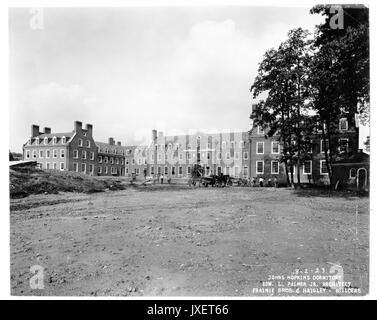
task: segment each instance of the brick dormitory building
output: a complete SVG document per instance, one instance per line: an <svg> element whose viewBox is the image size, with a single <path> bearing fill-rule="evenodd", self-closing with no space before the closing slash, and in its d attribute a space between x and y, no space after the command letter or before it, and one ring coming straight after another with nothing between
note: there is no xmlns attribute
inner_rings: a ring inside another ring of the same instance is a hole
<svg viewBox="0 0 377 320"><path fill-rule="evenodd" d="M276 178L282 182L286 181L284 164L279 162L282 148L277 136L265 139L265 134L260 127L253 125L250 131L216 133L210 134L202 132L191 134L175 136L166 136L162 133L152 129L152 142L147 146L125 146L110 137L107 143L95 141L93 137L93 125L87 123L84 129L80 121L75 121L73 131L61 133L52 133L50 128L44 128L43 132L39 132L39 126L31 125L31 136L23 146L23 160L35 160L41 169L48 169L74 171L89 175L122 176L158 176L162 174L172 178L186 178L190 176L193 165L198 163L203 165L206 175L223 173L236 177L253 178L251 177ZM314 182L328 179L324 153L324 146L327 141L322 140L320 133L315 133L312 140L313 146L310 160L305 161L300 168L302 182ZM341 153L358 152L358 128L355 120L343 118L339 123L339 133L337 138Z"/></svg>

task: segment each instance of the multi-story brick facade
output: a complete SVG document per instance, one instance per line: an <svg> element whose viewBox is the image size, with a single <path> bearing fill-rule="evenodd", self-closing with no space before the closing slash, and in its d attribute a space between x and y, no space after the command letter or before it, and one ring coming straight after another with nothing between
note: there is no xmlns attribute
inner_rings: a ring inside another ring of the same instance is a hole
<svg viewBox="0 0 377 320"><path fill-rule="evenodd" d="M279 161L283 149L278 136L265 139L265 134L259 127L255 126L248 132L228 132L211 134L202 132L184 135L166 136L162 133L152 129L152 142L147 146L122 146L120 142L115 142L113 138L109 138L108 143L93 141L93 125L87 124L84 130L81 122L75 120L73 132L51 133L51 128L44 128L44 132L39 132L39 126L33 125L30 138L23 148L24 160L36 160L42 169L66 170L80 172L91 175L138 176L152 176L157 177L163 175L172 178L186 178L190 176L193 165L198 164L203 165L206 175L221 173L236 177L272 179L276 177L281 183L286 181L284 164ZM324 153L324 141L319 133L314 133L312 138L313 146L311 154L311 159L306 161L300 168L301 182L314 182L327 179L327 172ZM358 151L358 129L354 122L349 119L342 119L339 124L338 134L334 138L341 152ZM295 180L297 168L294 168Z"/></svg>

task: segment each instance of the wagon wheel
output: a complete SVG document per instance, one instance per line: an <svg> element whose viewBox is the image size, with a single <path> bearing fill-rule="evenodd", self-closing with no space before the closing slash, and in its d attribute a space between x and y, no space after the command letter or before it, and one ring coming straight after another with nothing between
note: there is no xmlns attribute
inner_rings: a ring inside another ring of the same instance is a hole
<svg viewBox="0 0 377 320"><path fill-rule="evenodd" d="M233 184L232 180L228 180L227 184L228 186L232 186Z"/></svg>

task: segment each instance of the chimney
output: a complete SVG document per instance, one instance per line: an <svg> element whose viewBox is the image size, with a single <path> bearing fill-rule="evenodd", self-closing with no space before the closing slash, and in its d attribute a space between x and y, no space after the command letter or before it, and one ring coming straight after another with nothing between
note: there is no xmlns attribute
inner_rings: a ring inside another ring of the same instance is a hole
<svg viewBox="0 0 377 320"><path fill-rule="evenodd" d="M121 142L119 140L117 143L118 146L121 146Z"/></svg>
<svg viewBox="0 0 377 320"><path fill-rule="evenodd" d="M155 143L157 139L157 130L152 130L152 139L153 143Z"/></svg>
<svg viewBox="0 0 377 320"><path fill-rule="evenodd" d="M51 132L51 128L48 127L44 127L44 134L50 134Z"/></svg>
<svg viewBox="0 0 377 320"><path fill-rule="evenodd" d="M114 139L111 137L108 139L108 144L110 145L114 145L115 143Z"/></svg>
<svg viewBox="0 0 377 320"><path fill-rule="evenodd" d="M86 124L86 128L88 136L91 137L93 132L93 125L91 124Z"/></svg>
<svg viewBox="0 0 377 320"><path fill-rule="evenodd" d="M82 129L82 122L79 121L75 121L74 124L74 131L76 132L80 132Z"/></svg>
<svg viewBox="0 0 377 320"><path fill-rule="evenodd" d="M31 137L34 137L39 135L40 134L39 131L39 126L37 125L32 125L31 128Z"/></svg>

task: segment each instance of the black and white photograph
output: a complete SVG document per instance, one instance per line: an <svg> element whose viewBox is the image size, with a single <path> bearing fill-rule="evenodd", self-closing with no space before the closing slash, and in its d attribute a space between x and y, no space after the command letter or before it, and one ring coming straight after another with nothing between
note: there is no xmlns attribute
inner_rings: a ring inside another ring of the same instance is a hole
<svg viewBox="0 0 377 320"><path fill-rule="evenodd" d="M8 82L9 188L9 268L10 297L104 297L141 298L150 297L309 298L364 297L370 296L370 197L372 185L370 173L370 51L369 4L319 4L314 2L304 5L188 5L57 7L8 7ZM146 314L164 314L162 307L151 305ZM226 314L226 305L220 305L215 312Z"/></svg>

